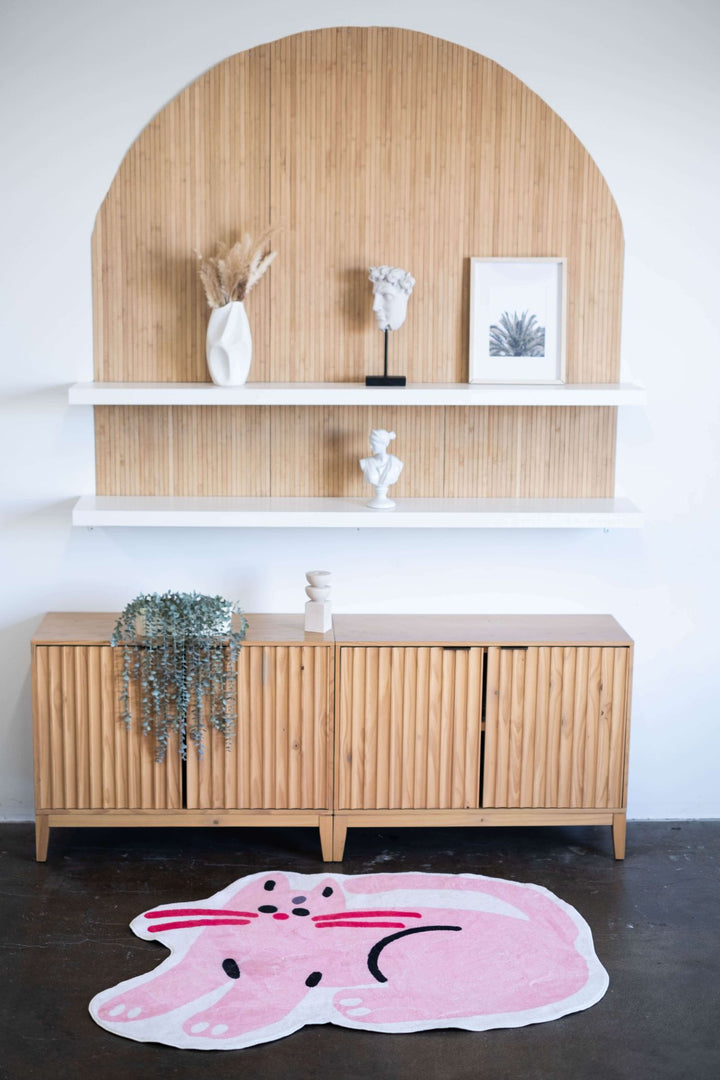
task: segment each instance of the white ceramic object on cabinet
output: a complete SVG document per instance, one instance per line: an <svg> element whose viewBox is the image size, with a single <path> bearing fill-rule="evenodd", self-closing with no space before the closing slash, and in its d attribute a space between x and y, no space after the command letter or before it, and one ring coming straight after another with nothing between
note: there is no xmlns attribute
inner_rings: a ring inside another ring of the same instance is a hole
<svg viewBox="0 0 720 1080"><path fill-rule="evenodd" d="M310 632L325 633L331 629L332 623L331 605L329 598L331 587L330 583L331 573L327 571L306 571L306 580L310 583L304 588L309 599L305 606L305 631Z"/></svg>

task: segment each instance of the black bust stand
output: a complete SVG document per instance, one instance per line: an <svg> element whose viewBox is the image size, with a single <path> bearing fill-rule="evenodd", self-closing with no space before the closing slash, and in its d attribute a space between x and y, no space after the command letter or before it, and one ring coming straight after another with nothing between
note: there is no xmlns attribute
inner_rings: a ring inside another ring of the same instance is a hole
<svg viewBox="0 0 720 1080"><path fill-rule="evenodd" d="M368 375L365 379L365 385L369 387L402 387L406 386L406 376L388 376L388 346L389 328L385 328L384 333L384 374L381 376L374 376Z"/></svg>

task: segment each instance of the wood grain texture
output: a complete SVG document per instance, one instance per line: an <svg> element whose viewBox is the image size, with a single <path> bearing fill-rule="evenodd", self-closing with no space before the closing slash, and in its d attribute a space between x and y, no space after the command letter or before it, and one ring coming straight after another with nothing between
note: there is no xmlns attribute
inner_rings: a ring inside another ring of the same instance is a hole
<svg viewBox="0 0 720 1080"><path fill-rule="evenodd" d="M98 214L93 239L95 378L101 380L208 381L204 347L209 310L197 275L197 253L213 254L217 241L234 242L245 229L256 235L269 224L270 47L262 46L231 57L198 78L155 116L127 152ZM248 297L254 341L253 377L259 379L269 378L268 347L270 293L266 282Z"/></svg>
<svg viewBox="0 0 720 1080"><path fill-rule="evenodd" d="M100 809L104 808L175 809L181 806L180 772L176 747L171 744L165 763L156 764L154 739L143 736L135 724L129 732L119 718L119 686L115 666L118 655L108 646L57 646L35 646L34 661L36 668L36 756L38 809Z"/></svg>
<svg viewBox="0 0 720 1080"><path fill-rule="evenodd" d="M44 616L32 639L34 645L47 644L70 645L109 645L111 635L119 617L119 613L103 612L51 612ZM304 613L272 614L250 612L245 615L248 623L245 644L296 644L310 646L321 646L334 643L333 631L322 634L304 632ZM238 617L234 617L234 628L239 629Z"/></svg>
<svg viewBox="0 0 720 1080"><path fill-rule="evenodd" d="M625 806L624 772L628 721L627 704L629 648L589 646L488 648L487 693L483 782L483 808L553 808L610 809Z"/></svg>
<svg viewBox="0 0 720 1080"><path fill-rule="evenodd" d="M96 489L98 494L117 495L265 495L270 493L270 434L269 409L262 407L142 407L102 406L96 408Z"/></svg>
<svg viewBox="0 0 720 1080"><path fill-rule="evenodd" d="M398 644L421 645L473 645L488 644L504 646L523 645L560 645L568 642L586 645L630 645L633 641L611 615L595 615L447 614L339 614L333 616L334 639L340 645L387 645Z"/></svg>
<svg viewBox="0 0 720 1080"><path fill-rule="evenodd" d="M397 438L388 448L405 462L403 471L392 491L393 497L441 497L444 493L443 458L444 410L418 407L286 407L272 410L272 474L269 494L280 496L324 495L329 496L369 496L372 490L365 481L358 462L370 454L368 440L371 429L378 428L395 431Z"/></svg>
<svg viewBox="0 0 720 1080"><path fill-rule="evenodd" d="M336 802L338 809L425 808L467 808L479 805L479 776L483 651L480 647L465 650L419 647L369 647L342 647L339 660L340 695L336 739Z"/></svg>
<svg viewBox="0 0 720 1080"><path fill-rule="evenodd" d="M547 408L457 407L445 409L445 474L443 496L448 497L610 497L614 494L616 409L609 407Z"/></svg>
<svg viewBox="0 0 720 1080"><path fill-rule="evenodd" d="M245 645L238 659L238 716L235 735L230 742L214 730L205 737L202 757L191 747L188 752L187 775L187 809L327 809L331 807L332 699L332 647Z"/></svg>
<svg viewBox="0 0 720 1080"><path fill-rule="evenodd" d="M384 262L408 268L417 279L405 324L391 335L390 370L419 382L467 381L470 256L565 256L568 261L567 381L610 382L618 379L623 247L620 219L609 190L591 158L562 120L523 83L495 63L461 46L411 31L387 28L339 28L306 32L230 57L199 78L159 112L129 150L99 212L93 238L95 378L110 381L208 381L203 349L208 311L198 278L195 251L209 252L217 240L233 241L243 230L277 226L278 259L247 301L254 341L253 381L355 381L382 369L382 341L371 311L368 266ZM565 410L561 422L547 410L447 410L478 416L446 417L445 444L429 473L413 460L438 438L436 409L420 415L403 452L411 459L403 483L420 494L573 496L612 494L615 410ZM175 456L191 418L138 417L129 412L113 426L97 416L98 492L164 494L177 481ZM295 474L286 450L299 433L303 447L321 442L312 411L273 409L272 436L281 494L347 494L357 487L354 409L322 419L323 452ZM226 411L209 443L201 475L179 468L190 493L246 494L250 476L229 471L223 451L245 424ZM157 452L157 479L142 474L147 446ZM256 494L276 494L261 470ZM252 432L263 461L269 435ZM343 460L330 460L339 445Z"/></svg>

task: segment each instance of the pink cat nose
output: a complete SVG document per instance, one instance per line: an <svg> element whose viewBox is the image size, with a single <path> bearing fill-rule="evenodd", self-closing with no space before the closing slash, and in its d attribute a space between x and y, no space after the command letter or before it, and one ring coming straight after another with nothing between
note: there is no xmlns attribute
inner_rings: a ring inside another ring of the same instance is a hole
<svg viewBox="0 0 720 1080"><path fill-rule="evenodd" d="M290 917L287 913L278 912L273 914L273 918L277 920L286 920Z"/></svg>

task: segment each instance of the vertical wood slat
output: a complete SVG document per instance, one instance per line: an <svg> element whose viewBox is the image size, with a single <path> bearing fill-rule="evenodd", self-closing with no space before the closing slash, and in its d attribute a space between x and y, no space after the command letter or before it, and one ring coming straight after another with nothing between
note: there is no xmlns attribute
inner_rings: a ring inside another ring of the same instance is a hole
<svg viewBox="0 0 720 1080"><path fill-rule="evenodd" d="M404 649L403 654L402 702L401 712L402 735L399 739L402 765L401 807L411 807L415 806L415 774L423 769L427 756L427 744L419 742L421 737L417 730L417 724L420 718L417 707L417 669L418 653L422 650Z"/></svg>
<svg viewBox="0 0 720 1080"><path fill-rule="evenodd" d="M313 747L314 780L313 795L313 806L334 808L334 725L336 688L335 683L335 649L331 649L316 650L305 650L310 654L304 664L313 663L314 680L312 700L314 704L311 737L307 743ZM306 715L304 722L305 730L310 722Z"/></svg>
<svg viewBox="0 0 720 1080"><path fill-rule="evenodd" d="M487 700L483 784L483 807L612 808L624 805L624 754L627 726L628 648L622 647L560 646L556 647L488 648Z"/></svg>
<svg viewBox="0 0 720 1080"><path fill-rule="evenodd" d="M77 688L74 668L75 650L70 648L62 648L60 674L62 687L61 737L62 745L64 800L65 807L75 807L79 805L79 796L76 766L76 747L77 731L76 698Z"/></svg>
<svg viewBox="0 0 720 1080"><path fill-rule="evenodd" d="M303 800L302 784L305 768L302 720L304 704L303 683L308 684L312 682L314 672L311 666L304 681L302 673L306 669L304 651L301 647L289 650L287 673L287 743L288 774L287 795L289 806L299 806ZM313 777L309 776L308 781L311 788ZM312 735L308 746L312 749Z"/></svg>
<svg viewBox="0 0 720 1080"><path fill-rule="evenodd" d="M235 734L228 748L224 736L214 730L206 733L202 757L191 746L188 751L187 782L187 804L189 808L236 809L329 809L331 796L331 648L318 646L244 644L238 659L238 711Z"/></svg>
<svg viewBox="0 0 720 1080"><path fill-rule="evenodd" d="M505 725L500 718L500 707L505 698L504 693L501 699L500 690L504 682L501 677L501 662L504 651L498 648L488 648L487 653L485 722L483 738L483 766L481 800L483 806L490 807L503 804L503 797L498 788L498 776L503 774L498 767L498 756L500 748L499 736Z"/></svg>
<svg viewBox="0 0 720 1080"><path fill-rule="evenodd" d="M482 726L476 719L481 718L484 697L483 670L486 649L472 649L466 654L468 663L465 683L463 687L459 687L455 705L462 717L462 723L456 726L456 755L465 765L464 774L462 778L462 790L470 802L470 794L474 792L474 805L480 805L480 774ZM456 778L453 772L453 803L461 800L461 791L458 787L460 776ZM463 739L464 730L464 748L462 744Z"/></svg>
<svg viewBox="0 0 720 1080"><path fill-rule="evenodd" d="M481 646L458 652L437 647L341 647L339 673L341 692L338 722L337 805L343 809L428 808L465 808L478 806L483 653Z"/></svg>
<svg viewBox="0 0 720 1080"><path fill-rule="evenodd" d="M430 722L430 712L432 705L430 690L431 675L437 662L444 658L438 655L438 650L421 648L416 653L418 663L415 686L408 686L408 696L411 703L407 711L415 714L406 727L408 734L408 755L415 759L415 765L410 806L417 807L433 806L432 802L427 801L427 776L432 766L437 768L438 763L433 752L433 733Z"/></svg>
<svg viewBox="0 0 720 1080"><path fill-rule="evenodd" d="M53 790L52 773L53 757L51 747L52 713L52 699L50 679L50 660L51 654L47 647L33 645L33 699L35 790L36 809L43 809L51 807Z"/></svg>
<svg viewBox="0 0 720 1080"><path fill-rule="evenodd" d="M352 733L350 742L351 750L351 782L353 790L359 793L363 791L365 772L365 763L362 751L362 736L365 725L365 711L361 695L357 694L352 701ZM365 684L366 660L368 654L364 651L357 650L353 656L353 679L357 686L361 687ZM370 728L373 728L374 718L370 716Z"/></svg>
<svg viewBox="0 0 720 1080"><path fill-rule="evenodd" d="M275 749L274 757L267 755L271 771L274 775L274 791L271 785L267 784L267 794L271 801L268 805L277 806L293 805L290 797L291 775L290 755L288 746L289 724L288 698L290 689L288 679L290 665L288 647L279 646L272 649L275 659L274 681L275 685L274 704L274 727Z"/></svg>
<svg viewBox="0 0 720 1080"><path fill-rule="evenodd" d="M572 733L571 784L570 806L583 806L585 774L585 747L587 728L588 699L590 688L588 684L589 674L589 648L579 646L576 650L575 691L571 722Z"/></svg>
<svg viewBox="0 0 720 1080"><path fill-rule="evenodd" d="M615 648L613 655L612 698L604 698L604 707L609 730L607 736L609 745L607 753L609 762L608 773L608 801L610 805L620 806L624 803L628 715L629 709L630 653L628 649Z"/></svg>
<svg viewBox="0 0 720 1080"><path fill-rule="evenodd" d="M379 688L379 651L376 647L364 651L362 657L358 652L358 661L362 660L364 667L364 695L361 700L358 695L358 707L352 714L360 720L357 731L354 726L355 735L361 738L364 730L364 745L362 749L362 804L374 805L377 801L378 773L377 764L378 760L379 740L377 718L377 712ZM361 701L365 705L364 709L360 710Z"/></svg>
<svg viewBox="0 0 720 1080"><path fill-rule="evenodd" d="M278 650L263 646L262 675L262 686L260 696L260 714L259 712L261 740L257 750L260 762L260 772L262 779L262 807L275 805L275 789L276 717L275 700L280 689L276 679L276 659ZM283 779L287 773L282 773Z"/></svg>
<svg viewBox="0 0 720 1080"><path fill-rule="evenodd" d="M577 648L566 646L563 650L563 680L562 685L560 747L558 767L558 790L556 796L559 806L572 806L571 800L573 780L573 749L575 689L575 679L577 663Z"/></svg>
<svg viewBox="0 0 720 1080"><path fill-rule="evenodd" d="M179 807L181 803L179 771L176 759L176 747L171 744L165 763L156 764L154 739L142 735L135 723L129 732L119 718L119 688L116 676L116 652L108 646L35 646L37 692L37 735L41 763L39 777L39 808L68 809L162 809Z"/></svg>
<svg viewBox="0 0 720 1080"><path fill-rule="evenodd" d="M522 649L507 650L512 663L510 699L510 720L508 752L508 800L511 805L518 805L521 801L521 774L524 727L524 703L526 695L525 679L527 651Z"/></svg>
<svg viewBox="0 0 720 1080"><path fill-rule="evenodd" d="M390 653L389 709L387 703L378 699L378 715L375 722L381 725L387 723L389 727L389 807L399 807L403 806L403 776L405 771L403 757L403 713L405 649L392 647ZM364 706L359 694L361 687L358 683L354 708L364 717ZM356 734L356 745L360 745L363 736L364 724L363 718ZM340 806L344 807L347 802L342 789L339 791Z"/></svg>
<svg viewBox="0 0 720 1080"><path fill-rule="evenodd" d="M103 709L103 690L101 674L102 653L99 649L86 650L86 678L88 709L90 714L97 717L97 721L89 729L90 806L105 806L104 730L105 724L105 717Z"/></svg>

